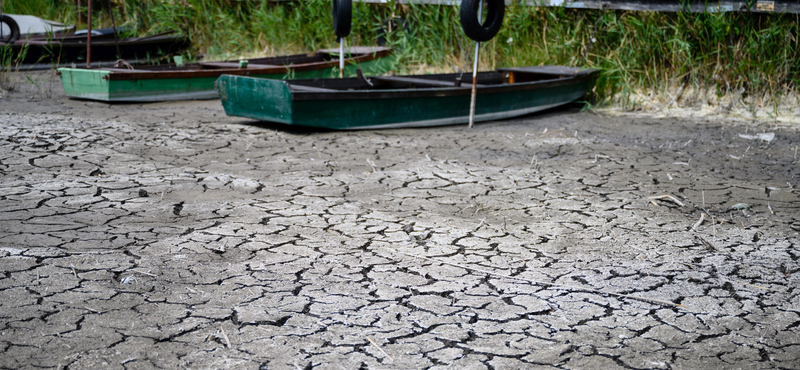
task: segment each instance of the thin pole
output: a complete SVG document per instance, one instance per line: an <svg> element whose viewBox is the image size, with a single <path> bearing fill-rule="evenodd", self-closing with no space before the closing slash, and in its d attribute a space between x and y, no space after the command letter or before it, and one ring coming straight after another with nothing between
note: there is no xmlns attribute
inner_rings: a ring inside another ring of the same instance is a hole
<svg viewBox="0 0 800 370"><path fill-rule="evenodd" d="M344 45L345 39L343 38L339 38L339 43L340 43L339 47L340 49L339 60L340 78L344 78Z"/></svg>
<svg viewBox="0 0 800 370"><path fill-rule="evenodd" d="M87 20L88 24L87 35L87 47L86 64L86 68L91 68L91 45L92 23L91 17L92 15L92 0L88 0L88 5Z"/></svg>
<svg viewBox="0 0 800 370"><path fill-rule="evenodd" d="M113 30L115 45L117 54L117 58L122 58L122 57L118 41L116 23L115 25L115 20L112 7L112 3L111 0L107 0L108 12L110 18L111 18Z"/></svg>
<svg viewBox="0 0 800 370"><path fill-rule="evenodd" d="M470 112L469 119L469 128L472 128L474 124L474 117L476 101L477 89L477 76L479 48L479 42L476 42L475 55L475 59L473 69L473 78L471 94Z"/></svg>
<svg viewBox="0 0 800 370"><path fill-rule="evenodd" d="M469 120L469 128L473 128L474 122L474 117L476 101L477 89L477 76L478 66L479 50L480 42L476 41L474 62L473 69L473 77L471 94L471 98ZM480 21L482 14L482 5L483 1L480 0L478 10L478 20Z"/></svg>
<svg viewBox="0 0 800 370"><path fill-rule="evenodd" d="M81 22L81 10L80 12L81 4L81 0L77 0L77 4L78 18L77 23L80 24Z"/></svg>

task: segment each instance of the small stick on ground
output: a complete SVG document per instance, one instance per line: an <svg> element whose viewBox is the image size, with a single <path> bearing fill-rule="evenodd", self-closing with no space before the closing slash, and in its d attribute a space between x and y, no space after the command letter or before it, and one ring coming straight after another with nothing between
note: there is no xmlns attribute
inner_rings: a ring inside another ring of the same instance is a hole
<svg viewBox="0 0 800 370"><path fill-rule="evenodd" d="M702 224L706 217L706 215L705 213L701 213L700 219L691 227L691 230L695 230Z"/></svg>
<svg viewBox="0 0 800 370"><path fill-rule="evenodd" d="M706 248L710 250L714 251L718 250L712 244L705 239L699 235L695 234L696 238L701 241L701 242Z"/></svg>
<svg viewBox="0 0 800 370"><path fill-rule="evenodd" d="M133 357L129 358L120 362L121 365L125 365L127 363L138 360L138 357Z"/></svg>
<svg viewBox="0 0 800 370"><path fill-rule="evenodd" d="M390 356L370 338L368 337L365 338L374 346L385 356L391 361L393 361L393 358Z"/></svg>
<svg viewBox="0 0 800 370"><path fill-rule="evenodd" d="M136 269L131 269L131 271L139 273L145 275L153 277L157 277L157 275L146 272L140 271Z"/></svg>
<svg viewBox="0 0 800 370"><path fill-rule="evenodd" d="M660 199L664 199L669 200L678 205L679 206L683 207L685 205L681 202L675 197L671 195L665 194L666 195L661 195L648 197L648 200L655 204L654 200Z"/></svg>
<svg viewBox="0 0 800 370"><path fill-rule="evenodd" d="M745 151L742 155L742 156L737 159L737 161L741 161L742 157L743 159L745 155L746 155L750 148L750 146L748 146Z"/></svg>
<svg viewBox="0 0 800 370"><path fill-rule="evenodd" d="M562 127L548 132L548 131L546 128L543 133L536 137L534 138L536 139L540 139L558 132L564 131L566 129Z"/></svg>
<svg viewBox="0 0 800 370"><path fill-rule="evenodd" d="M231 348L231 344L229 339L226 333L225 332L223 327L220 327L220 330L222 335L224 339L226 344L226 348Z"/></svg>
<svg viewBox="0 0 800 370"><path fill-rule="evenodd" d="M375 173L377 170L377 168L374 162L368 158L367 159L367 163L371 166L372 170L371 173Z"/></svg>
<svg viewBox="0 0 800 370"><path fill-rule="evenodd" d="M599 158L608 159L610 159L610 156L605 155L595 154L594 159L593 161L587 162L588 163L593 163L591 164L597 163Z"/></svg>

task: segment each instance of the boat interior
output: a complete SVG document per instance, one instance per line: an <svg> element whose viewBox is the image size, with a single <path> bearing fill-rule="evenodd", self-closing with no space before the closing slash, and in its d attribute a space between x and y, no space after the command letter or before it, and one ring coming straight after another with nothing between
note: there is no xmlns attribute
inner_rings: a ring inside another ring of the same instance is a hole
<svg viewBox="0 0 800 370"><path fill-rule="evenodd" d="M261 66L269 67L331 62L339 59L338 56L331 53L318 53L314 53L272 57L249 59L245 68L257 68ZM231 61L186 63L179 66L171 64L135 66L133 71L194 71L198 70L235 69L241 68L239 60L229 60ZM126 71L121 69L112 69L116 71Z"/></svg>
<svg viewBox="0 0 800 370"><path fill-rule="evenodd" d="M385 90L431 88L472 88L472 73L459 73L399 76L363 76L359 70L358 77L342 79L311 79L286 81L292 91L319 92L358 90ZM563 71L535 70L535 68L528 70L516 68L512 69L499 69L493 72L478 72L476 83L478 87L485 87L509 84L555 80L573 75L573 73L563 73Z"/></svg>

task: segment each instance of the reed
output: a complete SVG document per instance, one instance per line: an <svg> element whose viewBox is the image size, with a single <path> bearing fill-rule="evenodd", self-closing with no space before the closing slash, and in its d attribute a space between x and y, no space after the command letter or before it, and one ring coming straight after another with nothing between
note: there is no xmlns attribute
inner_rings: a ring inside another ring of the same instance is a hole
<svg viewBox="0 0 800 370"><path fill-rule="evenodd" d="M560 8L511 5L507 9L504 27L495 39L482 45L481 69L505 66L551 64L600 68L604 71L594 92L594 103L633 109L641 106L647 95L688 99L703 92L702 99L719 100L732 93L740 97L760 97L762 102L777 102L787 94L796 94L800 75L800 16L791 14L719 13L665 13L618 11L590 11ZM113 0L113 9L119 23L135 27L141 34L175 29L192 39L192 55L212 59L300 52L337 46L332 33L331 6L328 0L281 2L222 0ZM474 44L464 36L459 24L457 7L441 5L406 5L391 1L387 4L354 3L352 33L348 44L375 45L380 37L397 50L400 60L396 73L447 71L463 71L469 68ZM18 11L26 4L28 12L60 21L75 22L74 1L63 1L54 6L52 0L6 0L6 12ZM111 25L106 10L99 8L93 18L99 27Z"/></svg>

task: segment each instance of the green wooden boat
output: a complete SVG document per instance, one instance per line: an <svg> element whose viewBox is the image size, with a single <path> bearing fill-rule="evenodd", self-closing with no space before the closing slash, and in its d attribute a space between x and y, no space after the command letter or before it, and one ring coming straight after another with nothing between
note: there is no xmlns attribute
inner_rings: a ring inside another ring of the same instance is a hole
<svg viewBox="0 0 800 370"><path fill-rule="evenodd" d="M216 83L222 103L227 114L265 121L330 129L355 129L436 126L468 122L472 75L443 74L385 77L365 77L360 74L358 78L339 79L271 80L223 74ZM594 69L582 69L558 66L540 66L534 67L502 68L492 72L479 72L477 79L477 98L474 122L494 120L519 116L551 108L574 101L593 88L599 71Z"/></svg>
<svg viewBox="0 0 800 370"><path fill-rule="evenodd" d="M273 57L249 60L246 64L239 61L183 64L179 66L174 64L126 68L99 68L95 69L73 68L58 68L66 96L75 98L114 102L149 102L175 100L214 99L220 97L213 86L218 77L224 74L280 79L303 78L323 78L338 75L338 49L325 49L314 53ZM392 67L394 61L390 49L379 47L351 47L349 57L345 59L345 75L354 75L359 67L375 73L384 73Z"/></svg>

